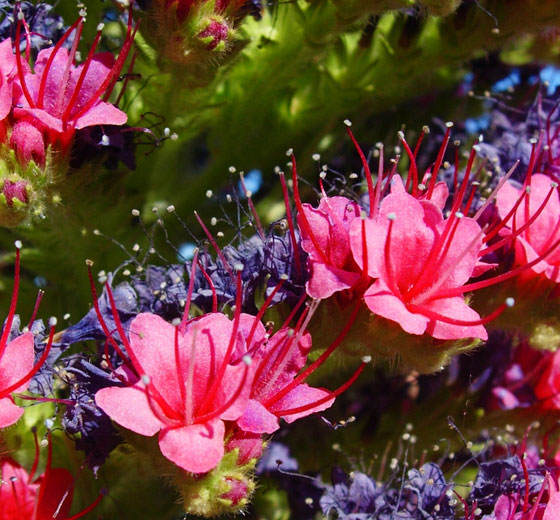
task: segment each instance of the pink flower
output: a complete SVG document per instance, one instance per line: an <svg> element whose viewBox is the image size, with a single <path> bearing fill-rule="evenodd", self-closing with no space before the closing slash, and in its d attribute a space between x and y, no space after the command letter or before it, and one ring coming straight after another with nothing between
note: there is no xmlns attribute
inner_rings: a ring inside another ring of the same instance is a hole
<svg viewBox="0 0 560 520"><path fill-rule="evenodd" d="M32 71L22 59L20 53L16 53L17 71L14 93L14 125L10 143L16 150L21 160L26 161L33 159L43 165L47 146L51 145L66 155L69 150L75 131L94 125L123 125L127 120L127 115L106 100L114 87L132 44L133 36L130 16L126 39L117 60L109 53L94 53L101 36L100 30L84 63L78 66L74 64L78 41L83 27L84 20L81 16L68 30L55 46L39 52ZM75 30L75 40L69 53L62 45ZM21 22L18 26L16 41L19 41Z"/></svg>
<svg viewBox="0 0 560 520"><path fill-rule="evenodd" d="M516 188L512 183L506 183L498 193L497 198L497 206L501 219L507 219L507 227L516 234L515 249L515 260L517 265L523 265L533 262L542 256L546 256L531 267L533 273L541 274L555 283L560 283L560 246L551 251L551 247L560 239L560 201L557 184L548 176L541 174L535 174L530 177L528 186L521 189ZM522 232L516 231L526 227ZM524 200L520 200L524 195Z"/></svg>
<svg viewBox="0 0 560 520"><path fill-rule="evenodd" d="M545 358L546 363L546 367L539 379L535 387L535 394L541 405L544 409L553 410L560 410L560 350Z"/></svg>
<svg viewBox="0 0 560 520"><path fill-rule="evenodd" d="M141 435L152 436L159 432L159 445L163 455L178 466L192 473L205 473L217 466L224 454L225 421L235 421L241 416L247 405L250 384L247 365L243 363L234 366L229 363L232 347L233 324L224 314L213 313L187 323L184 329L171 325L154 314L142 313L132 321L126 348L135 370L142 377L134 378L131 373L121 370L131 384L125 387L111 387L100 390L95 396L96 404L120 425Z"/></svg>
<svg viewBox="0 0 560 520"><path fill-rule="evenodd" d="M12 49L12 44L11 39L7 39L0 43L0 121L6 118L9 114L12 108L13 90L13 81L16 71L16 61Z"/></svg>
<svg viewBox="0 0 560 520"><path fill-rule="evenodd" d="M466 304L461 288L473 274L482 244L482 234L480 226L471 218L463 217L460 213L452 214L448 219L444 219L440 209L431 202L417 199L404 191L390 194L383 199L378 216L365 222L366 232L365 242L360 221L353 222L350 232L350 239L355 261L361 266L363 257L367 259L367 269L370 275L377 278L364 294L365 303L373 313L396 322L408 333L420 335L426 332L435 338L449 340L470 337L486 339L488 334L480 322L480 316ZM449 290L456 294L446 295Z"/></svg>
<svg viewBox="0 0 560 520"><path fill-rule="evenodd" d="M102 494L88 507L75 515L69 516L73 498L74 484L74 479L70 472L62 468L52 468L52 448L49 437L49 447L47 465L43 474L34 480L34 469L29 473L13 460L6 458L0 460L0 520L71 520L77 520L94 509L101 500ZM37 448L33 468L37 467L39 453Z"/></svg>
<svg viewBox="0 0 560 520"><path fill-rule="evenodd" d="M21 392L26 390L31 379L36 373L47 358L52 344L54 332L54 323L51 327L49 339L41 357L36 364L34 360L35 356L33 333L28 332L8 342L15 312L19 288L20 268L20 244L16 244L15 280L9 312L0 339L0 428L4 428L17 422L25 410L15 404L12 396L13 392Z"/></svg>
<svg viewBox="0 0 560 520"><path fill-rule="evenodd" d="M328 408L333 404L335 395L326 389L314 388L302 382L294 381L306 363L311 347L311 334L291 329L282 329L268 339L264 326L251 315L241 315L240 330L247 332L246 341L242 343L245 347L242 353L251 355L253 374L250 398L243 414L237 421L238 427L243 431L257 434L272 433L279 428L279 417L290 423L311 414Z"/></svg>
<svg viewBox="0 0 560 520"><path fill-rule="evenodd" d="M297 218L302 237L302 247L309 255L308 261L311 272L311 277L306 286L308 294L313 298L322 299L330 297L336 292L351 288L361 280L361 270L354 260L350 247L349 233L350 225L354 219L360 215L361 210L358 204L342 196L322 197L317 209L308 204L302 204Z"/></svg>

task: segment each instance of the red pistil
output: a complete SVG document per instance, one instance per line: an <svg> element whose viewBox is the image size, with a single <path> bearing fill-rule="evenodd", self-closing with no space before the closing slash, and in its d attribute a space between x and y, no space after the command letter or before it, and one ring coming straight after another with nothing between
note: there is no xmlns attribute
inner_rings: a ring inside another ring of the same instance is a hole
<svg viewBox="0 0 560 520"><path fill-rule="evenodd" d="M213 247L224 265L224 267L230 275L233 275L233 272L229 264L222 251L219 247L216 241L201 218L195 210L194 214L196 218Z"/></svg>
<svg viewBox="0 0 560 520"><path fill-rule="evenodd" d="M50 352L52 344L55 331L55 327L51 325L48 341L46 346L40 358L37 362L33 367L31 371L14 383L6 388L3 388L0 392L0 398L6 397L8 395L19 387L30 381L33 376L37 373L46 360Z"/></svg>
<svg viewBox="0 0 560 520"><path fill-rule="evenodd" d="M483 325L492 321L502 314L505 309L511 306L511 302L505 302L492 312L492 313L485 317L477 320L460 320L448 317L425 308L425 307L409 303L405 305L411 312L424 315L432 320L459 326L469 326Z"/></svg>
<svg viewBox="0 0 560 520"><path fill-rule="evenodd" d="M194 284L196 268L198 263L198 249L195 249L193 258L191 264L191 268L189 278L189 282L187 294L187 300L186 300L180 327L181 332L184 332L187 323L189 319L189 314Z"/></svg>
<svg viewBox="0 0 560 520"><path fill-rule="evenodd" d="M289 195L286 183L285 177L282 171L279 175L281 184L286 212L286 218L294 255L296 270L298 276L301 272L302 268L300 254L295 234L295 230L293 222L291 207L289 199Z"/></svg>
<svg viewBox="0 0 560 520"><path fill-rule="evenodd" d="M322 248L320 246L313 232L303 208L302 202L300 196L297 175L297 167L295 157L292 153L291 159L292 163L292 175L293 185L294 201L300 217L301 217L301 226L305 231L309 237L317 253L321 258L322 263L329 265L330 262Z"/></svg>
<svg viewBox="0 0 560 520"><path fill-rule="evenodd" d="M25 80L25 76L22 63L20 47L21 31L21 21L18 21L16 29L16 50L15 54L16 58L17 69L19 81L24 95L31 108L35 107L33 100L29 91Z"/></svg>
<svg viewBox="0 0 560 520"><path fill-rule="evenodd" d="M210 287L212 294L212 311L213 313L217 312L218 306L217 295L215 287L211 278L203 266L199 259L197 259L197 264L208 283ZM190 280L189 283L190 286Z"/></svg>
<svg viewBox="0 0 560 520"><path fill-rule="evenodd" d="M7 344L8 337L11 331L12 325L17 303L20 279L20 252L21 244L18 240L16 243L16 254L14 268L14 283L10 305L8 314L0 340L0 359L2 358Z"/></svg>
<svg viewBox="0 0 560 520"><path fill-rule="evenodd" d="M363 167L368 189L369 201L370 206L369 217L373 219L374 213L375 201L374 190L371 172L366 158L361 148L355 138L352 131L351 132L350 124L346 124L346 129L359 155Z"/></svg>
<svg viewBox="0 0 560 520"><path fill-rule="evenodd" d="M429 188L427 194L427 198L430 199L432 195L433 191L441 165L443 161L443 158L449 142L451 129L453 125L450 123L446 123L446 130L443 141L440 147L436 161L433 168L431 171L432 175Z"/></svg>
<svg viewBox="0 0 560 520"><path fill-rule="evenodd" d="M326 396L315 401L298 407L276 411L272 412L279 417L302 413L321 405L326 402L337 397L344 392L354 383L361 373L368 362L364 360L359 366L349 380L335 390L331 392Z"/></svg>
<svg viewBox="0 0 560 520"><path fill-rule="evenodd" d="M255 221L257 231L262 240L264 237L264 233L263 228L261 224L260 219L254 205L251 192L247 189L245 184L243 172L240 172L240 180L243 191L247 199L249 207Z"/></svg>
<svg viewBox="0 0 560 520"><path fill-rule="evenodd" d="M39 290L37 294L37 295L33 311L28 324L28 328L31 329L32 326L37 314L41 301L44 295L44 291L43 290Z"/></svg>
<svg viewBox="0 0 560 520"><path fill-rule="evenodd" d="M44 92L45 94L46 83L50 69L56 55L64 43L72 33L75 30L83 25L83 18L79 17L74 23L63 35L59 41L56 44L49 56L42 75L37 98L37 108L43 108ZM26 97L32 109L36 105ZM61 89L65 89L65 85L61 85ZM74 41L78 41L76 37Z"/></svg>
<svg viewBox="0 0 560 520"><path fill-rule="evenodd" d="M291 382L273 396L266 400L263 404L267 408L282 398L301 383L311 374L322 365L341 343L353 325L357 317L361 305L361 301L357 300L353 308L350 316L346 323L344 328L326 350L310 365L304 370Z"/></svg>

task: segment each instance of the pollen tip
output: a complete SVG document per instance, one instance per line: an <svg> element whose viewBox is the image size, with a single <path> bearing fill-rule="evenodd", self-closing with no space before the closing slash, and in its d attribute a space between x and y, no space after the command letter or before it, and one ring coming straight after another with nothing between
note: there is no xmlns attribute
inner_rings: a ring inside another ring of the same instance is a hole
<svg viewBox="0 0 560 520"><path fill-rule="evenodd" d="M251 356L250 356L246 354L246 355L243 356L242 360L245 365L249 366L252 364L252 360Z"/></svg>
<svg viewBox="0 0 560 520"><path fill-rule="evenodd" d="M92 267L94 264L94 263L91 259L87 259L86 258L85 263L88 267Z"/></svg>
<svg viewBox="0 0 560 520"><path fill-rule="evenodd" d="M290 149L287 149L285 153L287 154L285 155L289 157L293 155L293 148L288 148Z"/></svg>
<svg viewBox="0 0 560 520"><path fill-rule="evenodd" d="M367 356L363 356L361 359L363 363L370 363L372 360L372 356L368 355Z"/></svg>
<svg viewBox="0 0 560 520"><path fill-rule="evenodd" d="M352 122L348 119L346 119L345 118L344 123L347 127L351 127L352 126Z"/></svg>
<svg viewBox="0 0 560 520"><path fill-rule="evenodd" d="M57 324L57 318L53 316L49 318L48 323L50 327L55 327Z"/></svg>
<svg viewBox="0 0 560 520"><path fill-rule="evenodd" d="M363 220L367 219L367 214L363 209L360 213L360 218Z"/></svg>
<svg viewBox="0 0 560 520"><path fill-rule="evenodd" d="M452 128L454 125L454 123L450 121L448 122L446 122L445 125L447 128Z"/></svg>
<svg viewBox="0 0 560 520"><path fill-rule="evenodd" d="M145 386L150 384L150 377L148 375L144 374L145 375L142 375L141 379Z"/></svg>
<svg viewBox="0 0 560 520"><path fill-rule="evenodd" d="M458 211L455 214L456 218L459 218L460 219L464 217L464 214L462 212Z"/></svg>
<svg viewBox="0 0 560 520"><path fill-rule="evenodd" d="M396 214L393 212L387 214L387 219L391 221L397 220L396 219Z"/></svg>
<svg viewBox="0 0 560 520"><path fill-rule="evenodd" d="M103 23L99 23L97 26L97 32L99 32L103 31L104 27L105 24Z"/></svg>
<svg viewBox="0 0 560 520"><path fill-rule="evenodd" d="M507 297L505 301L506 306L510 307L510 308L514 306L515 304L515 299L512 297Z"/></svg>
<svg viewBox="0 0 560 520"><path fill-rule="evenodd" d="M397 132L398 137L402 140L404 141L405 137L405 135L403 131L401 130Z"/></svg>
<svg viewBox="0 0 560 520"><path fill-rule="evenodd" d="M245 266L244 265L243 263L238 262L233 266L235 271L240 273L241 272L243 271Z"/></svg>
<svg viewBox="0 0 560 520"><path fill-rule="evenodd" d="M280 279L285 281L289 279L289 278L288 274L284 273L280 275Z"/></svg>
<svg viewBox="0 0 560 520"><path fill-rule="evenodd" d="M175 206L173 205L168 205L166 209L168 213L173 213L175 210Z"/></svg>
<svg viewBox="0 0 560 520"><path fill-rule="evenodd" d="M15 246L18 250L22 248L22 242L20 240L16 240L14 243Z"/></svg>
<svg viewBox="0 0 560 520"><path fill-rule="evenodd" d="M131 212L132 216L136 217L140 216L140 211L137 209L132 209Z"/></svg>

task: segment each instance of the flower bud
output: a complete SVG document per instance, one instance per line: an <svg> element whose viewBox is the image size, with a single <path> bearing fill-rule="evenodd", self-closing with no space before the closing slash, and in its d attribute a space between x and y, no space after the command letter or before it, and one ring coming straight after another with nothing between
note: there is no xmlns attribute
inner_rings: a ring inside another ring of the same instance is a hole
<svg viewBox="0 0 560 520"><path fill-rule="evenodd" d="M11 227L17 226L27 216L31 197L31 187L29 183L13 173L12 175L0 181L0 226Z"/></svg>

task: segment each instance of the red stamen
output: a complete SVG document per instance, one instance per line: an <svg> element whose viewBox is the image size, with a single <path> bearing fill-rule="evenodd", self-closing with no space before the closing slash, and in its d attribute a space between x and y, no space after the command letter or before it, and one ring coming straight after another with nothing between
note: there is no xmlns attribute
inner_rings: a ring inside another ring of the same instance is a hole
<svg viewBox="0 0 560 520"><path fill-rule="evenodd" d="M127 367L138 376L142 375L142 371L138 372L130 360L120 348L109 330L99 307L97 293L91 268L93 264L90 260L86 260L89 281L90 283L90 291L92 295L93 305L99 322L106 337L111 343L114 349ZM120 338L123 343L126 339Z"/></svg>
<svg viewBox="0 0 560 520"><path fill-rule="evenodd" d="M25 75L23 69L20 47L21 31L21 21L18 21L16 29L16 46L15 53L17 69L18 76L20 85L22 89L23 94L31 108L35 108L35 104L28 89L25 79Z"/></svg>
<svg viewBox="0 0 560 520"><path fill-rule="evenodd" d="M274 288L263 304L260 308L257 315L255 316L254 321L246 341L249 347L257 327L269 306L270 306L274 297L283 285L286 280L285 278L279 281Z"/></svg>
<svg viewBox="0 0 560 520"><path fill-rule="evenodd" d="M500 180L497 186L492 192L485 202L477 211L473 217L474 220L478 220L484 211L492 202L497 195L499 191L505 183L511 176L517 167L520 161L518 159L507 173Z"/></svg>
<svg viewBox="0 0 560 520"><path fill-rule="evenodd" d="M219 246L199 215L195 210L194 214L196 218L203 230L212 245L219 257L221 259L225 269L227 270L230 275L234 275L232 269Z"/></svg>
<svg viewBox="0 0 560 520"><path fill-rule="evenodd" d="M265 407L269 407L276 402L281 399L297 386L303 382L306 378L322 365L340 344L353 325L356 319L361 306L361 301L357 300L353 308L350 316L343 329L327 349L310 365L291 382L273 396L263 403Z"/></svg>
<svg viewBox="0 0 560 520"><path fill-rule="evenodd" d="M180 330L184 333L186 325L189 320L189 314L192 297L192 295L194 288L194 284L196 268L198 263L198 249L195 249L193 257L191 264L191 268L189 278L189 282L187 294L187 300L186 300L182 318L180 325Z"/></svg>
<svg viewBox="0 0 560 520"><path fill-rule="evenodd" d="M43 108L43 102L47 78L54 59L56 55L61 48L65 41L69 38L70 34L80 26L83 24L83 18L79 17L74 23L63 35L52 50L46 64L42 75L37 98L37 108ZM30 103L31 108L36 105ZM65 87L61 85L61 89Z"/></svg>
<svg viewBox="0 0 560 520"><path fill-rule="evenodd" d="M409 185L409 179L411 179L412 189L412 195L417 198L418 194L418 170L416 162L415 156L409 146L405 138L404 132L400 131L398 135L404 147L409 158L410 163L408 175L406 184Z"/></svg>
<svg viewBox="0 0 560 520"><path fill-rule="evenodd" d="M52 344L55 331L55 327L51 325L48 341L46 346L41 356L37 362L33 367L31 371L17 381L6 388L3 388L0 392L0 398L5 397L14 391L19 387L30 381L33 376L37 373L42 366L46 360L50 352Z"/></svg>
<svg viewBox="0 0 560 520"><path fill-rule="evenodd" d="M522 511L524 515L527 511L529 504L529 475L526 464L524 455L518 456L520 460L523 469L523 473L525 482L525 488L523 504L523 509Z"/></svg>
<svg viewBox="0 0 560 520"><path fill-rule="evenodd" d="M416 314L421 314L432 320L452 325L463 326L469 326L484 325L492 321L504 312L505 309L512 306L512 302L511 301L502 304L490 314L487 316L478 320L460 320L448 317L432 311L421 306L409 303L405 305L412 312Z"/></svg>
<svg viewBox="0 0 560 520"><path fill-rule="evenodd" d="M12 325L17 303L20 279L20 252L21 244L18 240L16 243L16 254L14 266L14 284L8 314L0 340L0 359L2 358L7 344L8 337L11 331Z"/></svg>
<svg viewBox="0 0 560 520"><path fill-rule="evenodd" d="M373 218L374 212L374 208L375 200L373 182L371 172L366 158L361 148L356 140L350 128L351 124L348 120L346 123L345 121L347 132L351 139L355 148L359 155L362 165L366 179L368 191L370 207L369 216L371 218Z"/></svg>
<svg viewBox="0 0 560 520"><path fill-rule="evenodd" d="M166 426L175 427L183 424L183 419L180 415L170 408L168 404L163 400L151 382L149 376L143 376L142 379L146 386L145 393L149 407L155 417ZM156 403L159 407L159 408L155 406Z"/></svg>
<svg viewBox="0 0 560 520"><path fill-rule="evenodd" d="M236 279L236 297L232 332L230 336L230 340L226 352L219 369L213 381L211 386L199 408L201 412L205 411L215 396L218 389L221 384L227 367L231 359L239 328L240 314L241 314L242 296L241 271L238 271Z"/></svg>
<svg viewBox="0 0 560 520"><path fill-rule="evenodd" d="M272 412L279 417L302 413L321 405L326 402L337 397L344 392L354 383L361 373L368 362L364 361L359 366L349 380L335 390L329 393L330 394L311 403L297 407Z"/></svg>
<svg viewBox="0 0 560 520"><path fill-rule="evenodd" d="M205 414L199 415L195 415L194 420L195 418L196 423L204 423L209 421L221 415L225 411L238 399L242 392L244 388L246 383L249 370L250 361L245 362L244 373L241 382L236 390L232 396L223 404L215 410L211 412Z"/></svg>
<svg viewBox="0 0 560 520"><path fill-rule="evenodd" d="M378 175L375 187L374 207L373 214L374 218L378 215L382 189L384 169L384 149L382 145L379 147L378 170Z"/></svg>
<svg viewBox="0 0 560 520"><path fill-rule="evenodd" d="M465 171L463 180L460 187L458 192L455 197L453 203L451 210L451 213L458 211L462 204L469 180L470 174L472 170L473 163L476 157L476 150L474 146L471 149L471 150Z"/></svg>
<svg viewBox="0 0 560 520"><path fill-rule="evenodd" d="M552 187L543 202L539 207L535 213L525 222L525 224L518 229L513 233L502 240L485 249L480 252L481 256L483 256L489 252L496 250L503 246L506 243L514 238L519 236L526 230L528 231L530 227L536 220L544 210L553 193L556 188ZM550 241L547 241L547 243L544 247L549 244ZM526 200L529 198L527 196Z"/></svg>
<svg viewBox="0 0 560 520"><path fill-rule="evenodd" d="M523 192L511 209L506 215L500 222L500 223L493 228L489 233L487 233L483 239L484 244L489 241L497 235L500 230L507 226L507 224L512 218L515 214L519 206L528 193L526 187Z"/></svg>
<svg viewBox="0 0 560 520"><path fill-rule="evenodd" d="M186 402L185 387L183 380L183 370L179 348L179 327L176 326L174 332L174 352L176 369L176 373L177 381L179 385L180 393L182 402ZM193 361L191 357L191 365Z"/></svg>
<svg viewBox="0 0 560 520"><path fill-rule="evenodd" d="M97 506L101 501L103 497L103 493L100 493L94 502L80 512L70 517L61 520L76 520L84 516L89 513L94 509L97 507Z"/></svg>
<svg viewBox="0 0 560 520"><path fill-rule="evenodd" d="M197 260L197 264L208 283L210 287L212 294L212 312L215 313L218 309L218 305L216 289L210 276L204 268L202 264L198 258Z"/></svg>
<svg viewBox="0 0 560 520"><path fill-rule="evenodd" d="M245 184L243 172L240 172L240 180L243 191L247 199L249 208L255 221L257 231L261 239L264 239L264 231L259 217L252 200L252 196L251 192L247 189Z"/></svg>
<svg viewBox="0 0 560 520"><path fill-rule="evenodd" d="M362 273L361 277L363 282L367 282L369 278L368 267L368 259L367 242L365 224L365 212L361 219L361 229L362 251Z"/></svg>
<svg viewBox="0 0 560 520"><path fill-rule="evenodd" d="M281 184L286 212L286 218L294 255L296 269L296 273L300 276L302 268L300 254L295 234L294 220L293 220L288 190L285 179L284 173L282 171L279 175Z"/></svg>
<svg viewBox="0 0 560 520"><path fill-rule="evenodd" d="M434 188L436 183L439 170L443 161L443 158L449 142L451 129L453 124L449 122L446 125L446 131L441 145L437 155L435 164L431 171L432 175L428 191L426 195L429 200L433 193ZM455 170L455 175L457 172Z"/></svg>
<svg viewBox="0 0 560 520"><path fill-rule="evenodd" d="M560 238L544 253L532 261L511 271L502 274L492 278L469 284L459 287L443 290L435 295L433 295L433 298L439 298L457 296L462 295L466 292L470 292L491 286L514 277L530 268L540 262L555 250L560 244Z"/></svg>
<svg viewBox="0 0 560 520"><path fill-rule="evenodd" d="M393 224L394 224L395 216L394 214L390 214L386 216L389 220L387 235L384 246L384 260L387 278L386 279L388 285L395 295L401 296L400 288L399 288L394 275L391 263L390 246Z"/></svg>
<svg viewBox="0 0 560 520"><path fill-rule="evenodd" d="M87 56L86 60L83 65L81 72L71 97L64 112L60 118L65 122L69 118L71 111L78 96L93 58L94 53L98 45L102 35L102 31L98 29L96 36ZM75 44L79 40L80 34L78 33L74 40ZM82 26L80 26L80 33ZM73 46L72 50L75 52Z"/></svg>
<svg viewBox="0 0 560 520"><path fill-rule="evenodd" d="M44 291L43 290L39 290L37 294L37 295L33 311L30 320L28 324L28 328L31 329L37 315L38 310L42 299L44 295Z"/></svg>
<svg viewBox="0 0 560 520"><path fill-rule="evenodd" d="M299 192L299 188L297 178L297 166L295 160L295 156L292 154L291 158L292 162L292 172L293 188L294 200L298 213L301 218L301 226L311 240L315 250L320 257L322 262L328 265L330 262L323 250L320 246L313 232L303 208Z"/></svg>
<svg viewBox="0 0 560 520"><path fill-rule="evenodd" d="M133 70L138 53L135 51L133 54L125 75L122 87L116 99L114 105L118 106L121 100L124 95L126 88L133 74Z"/></svg>

